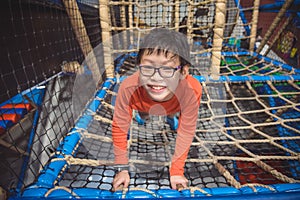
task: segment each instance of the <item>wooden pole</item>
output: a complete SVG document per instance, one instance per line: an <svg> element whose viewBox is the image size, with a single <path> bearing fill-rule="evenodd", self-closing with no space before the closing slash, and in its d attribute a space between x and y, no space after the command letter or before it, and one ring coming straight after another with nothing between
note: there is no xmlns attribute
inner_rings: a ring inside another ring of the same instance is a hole
<svg viewBox="0 0 300 200"><path fill-rule="evenodd" d="M255 0L254 2L254 6L252 20L251 27L252 25L251 30L250 37L249 50L250 51L252 51L253 53L254 49L257 35L257 26L258 22L259 10L260 0Z"/></svg>
<svg viewBox="0 0 300 200"><path fill-rule="evenodd" d="M264 46L266 45L274 31L278 25L282 18L282 17L286 11L290 6L293 2L295 0L286 0L279 12L272 23L265 35L260 45L256 51L258 53L260 53Z"/></svg>
<svg viewBox="0 0 300 200"><path fill-rule="evenodd" d="M212 79L216 80L219 79L220 71L221 55L223 39L223 35L224 31L226 14L226 0L217 0L216 4L215 23L213 30L214 34L213 38L212 53L212 57L211 70L210 72Z"/></svg>
<svg viewBox="0 0 300 200"><path fill-rule="evenodd" d="M120 13L121 23L122 28L123 28L125 29L121 31L124 31L120 34L122 34L122 46L121 44L122 49L127 48L125 49L129 48L129 45L127 44L128 40L127 39L128 35L126 29L126 5L122 5L120 9ZM122 0L122 2L126 2L123 0Z"/></svg>
<svg viewBox="0 0 300 200"><path fill-rule="evenodd" d="M103 50L104 58L103 56L105 68L107 77L110 78L114 77L114 68L112 56L112 47L111 28L111 19L109 9L109 1L107 0L99 0L99 9L100 23L102 31L102 36Z"/></svg>
<svg viewBox="0 0 300 200"><path fill-rule="evenodd" d="M191 44L193 43L192 33L193 35L193 26L194 10L194 6L190 4L189 4L187 8L187 11L188 13L186 27L187 25L187 37L190 45Z"/></svg>
<svg viewBox="0 0 300 200"><path fill-rule="evenodd" d="M134 18L133 11L133 4L132 0L129 0L128 15L129 25L130 31L133 30L133 16ZM134 31L133 31L129 33L130 35L130 44L133 44L134 40Z"/></svg>
<svg viewBox="0 0 300 200"><path fill-rule="evenodd" d="M279 38L281 34L285 29L291 21L293 17L291 15L284 23L280 28L276 35L272 41L269 45L268 49L265 51L264 56L266 56L270 51L275 43Z"/></svg>
<svg viewBox="0 0 300 200"><path fill-rule="evenodd" d="M99 67L97 63L96 58L85 27L80 11L77 4L76 0L63 0L66 10L70 20L75 33L75 35L79 43L81 49L84 55L86 63L91 71L92 71L92 75L95 82L97 84L102 81L102 77L100 73Z"/></svg>
<svg viewBox="0 0 300 200"><path fill-rule="evenodd" d="M176 28L174 29L177 31L179 31L180 18L179 13L180 9L179 11L180 7L179 9L179 0L174 0L175 5L173 6L172 17L173 18L172 21L173 22L172 26Z"/></svg>

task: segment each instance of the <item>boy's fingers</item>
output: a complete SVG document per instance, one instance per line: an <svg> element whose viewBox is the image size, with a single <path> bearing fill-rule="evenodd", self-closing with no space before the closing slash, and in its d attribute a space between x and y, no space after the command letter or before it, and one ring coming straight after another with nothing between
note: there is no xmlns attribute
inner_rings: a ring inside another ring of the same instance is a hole
<svg viewBox="0 0 300 200"><path fill-rule="evenodd" d="M123 182L121 180L117 180L117 181L113 183L113 191L116 191L123 190L124 186Z"/></svg>
<svg viewBox="0 0 300 200"><path fill-rule="evenodd" d="M118 179L115 179L113 182L113 191L122 190L123 188L123 184L122 180Z"/></svg>
<svg viewBox="0 0 300 200"><path fill-rule="evenodd" d="M176 190L181 184L179 183L172 183L171 185L172 189Z"/></svg>
<svg viewBox="0 0 300 200"><path fill-rule="evenodd" d="M128 188L129 184L129 183L130 182L125 180L123 184L124 189L125 188Z"/></svg>
<svg viewBox="0 0 300 200"><path fill-rule="evenodd" d="M181 184L176 184L176 189L179 190L183 189L185 187Z"/></svg>
<svg viewBox="0 0 300 200"><path fill-rule="evenodd" d="M122 184L118 185L112 189L114 190L112 191L122 191L124 187L124 185Z"/></svg>
<svg viewBox="0 0 300 200"><path fill-rule="evenodd" d="M122 172L121 172L117 174L113 181L113 189L111 190L115 191L119 191L125 189L123 188L128 188L130 180L130 178L128 174L127 172L127 174Z"/></svg>

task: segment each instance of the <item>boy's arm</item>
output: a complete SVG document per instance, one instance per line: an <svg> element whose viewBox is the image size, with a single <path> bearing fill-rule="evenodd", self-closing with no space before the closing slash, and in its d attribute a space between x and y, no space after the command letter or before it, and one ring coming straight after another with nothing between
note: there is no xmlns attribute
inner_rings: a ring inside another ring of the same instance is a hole
<svg viewBox="0 0 300 200"><path fill-rule="evenodd" d="M177 130L177 135L176 139L175 150L172 160L170 171L170 176L183 176L184 172L184 167L186 158L187 158L190 147L194 138L196 127L198 117L198 113L202 92L202 88L199 82L195 82L195 80L191 80L194 81L193 86L193 91L187 92L184 96L186 97L180 103L182 107L182 110L180 114L179 123L179 127Z"/></svg>
<svg viewBox="0 0 300 200"><path fill-rule="evenodd" d="M127 137L130 124L132 116L132 111L129 105L129 99L126 94L123 88L121 87L120 87L116 101L112 125L112 136L114 148L115 162L117 164L128 164L127 147Z"/></svg>
<svg viewBox="0 0 300 200"><path fill-rule="evenodd" d="M176 139L175 150L172 160L170 171L170 176L183 176L184 174L184 169L185 161L187 157L190 147L194 137L195 130L188 133L180 133L180 131L178 131L178 134Z"/></svg>

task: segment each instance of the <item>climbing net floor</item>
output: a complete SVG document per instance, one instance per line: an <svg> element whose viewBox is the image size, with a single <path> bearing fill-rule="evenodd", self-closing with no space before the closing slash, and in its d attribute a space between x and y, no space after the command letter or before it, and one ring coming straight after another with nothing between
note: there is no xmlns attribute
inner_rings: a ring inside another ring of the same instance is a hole
<svg viewBox="0 0 300 200"><path fill-rule="evenodd" d="M118 59L121 78L107 79L79 118L75 126L63 140L34 185L27 188L23 193L24 197L35 195L32 191L39 191L38 195L50 197L68 196L113 198L160 197L205 196L278 192L299 189L300 173L299 156L300 146L300 79L299 72L286 65L278 63L264 57L254 57L248 53L237 54L223 53L222 70L226 76L221 76L219 80L212 80L207 76L201 75L202 69L195 64L190 70L203 86L203 92L195 136L185 167L185 174L189 182L189 188L176 191L170 189L168 170L175 143L176 133L171 130L164 117L153 116L143 125L139 125L133 118L128 138L129 162L131 166L131 179L129 189L112 193L112 181L115 174L113 160L113 147L111 137L111 122L114 109L114 103L118 88L123 79L135 71L133 56L129 54ZM243 73L250 76L237 76ZM250 75L255 72L255 77ZM47 187L53 188L48 191Z"/></svg>

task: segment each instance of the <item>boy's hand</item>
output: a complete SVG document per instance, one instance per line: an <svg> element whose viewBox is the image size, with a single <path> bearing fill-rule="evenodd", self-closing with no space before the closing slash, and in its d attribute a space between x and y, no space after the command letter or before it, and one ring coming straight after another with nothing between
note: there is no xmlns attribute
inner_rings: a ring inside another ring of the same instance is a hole
<svg viewBox="0 0 300 200"><path fill-rule="evenodd" d="M114 176L113 185L113 190L116 191L122 189L123 187L128 188L130 180L130 178L129 174L127 170L124 170L116 174L115 178Z"/></svg>
<svg viewBox="0 0 300 200"><path fill-rule="evenodd" d="M171 176L170 180L172 189L179 189L181 187L186 188L188 183L188 180L183 176Z"/></svg>

